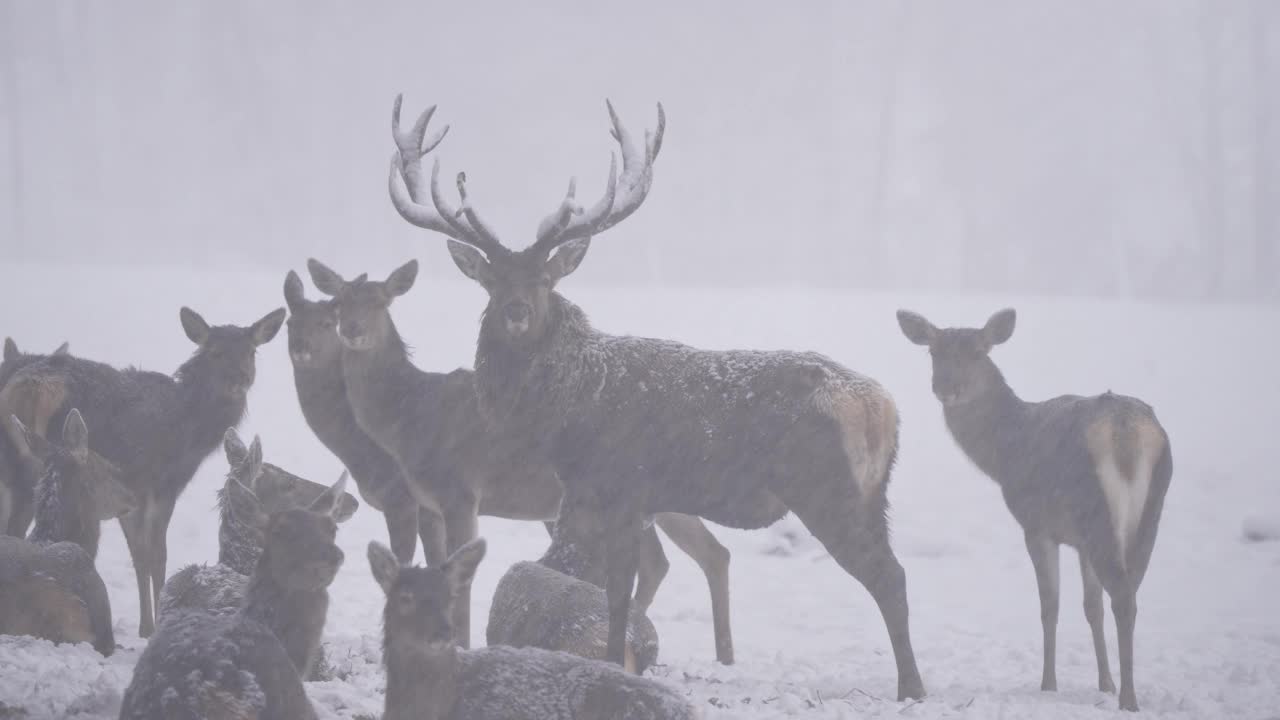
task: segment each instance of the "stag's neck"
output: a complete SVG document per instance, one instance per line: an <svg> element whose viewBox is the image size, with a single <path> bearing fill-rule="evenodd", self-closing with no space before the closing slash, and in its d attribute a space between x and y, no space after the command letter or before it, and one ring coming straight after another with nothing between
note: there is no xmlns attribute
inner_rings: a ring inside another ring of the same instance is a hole
<svg viewBox="0 0 1280 720"><path fill-rule="evenodd" d="M219 493L220 514L218 563L246 576L252 576L263 553L263 536L260 530L238 519L229 506L228 489L224 487Z"/></svg>
<svg viewBox="0 0 1280 720"><path fill-rule="evenodd" d="M960 447L981 470L1002 486L1006 486L1013 481L1006 469L1013 453L1026 446L1027 421L1030 405L1018 397L997 369L988 389L970 401L944 407L944 415L947 426Z"/></svg>
<svg viewBox="0 0 1280 720"><path fill-rule="evenodd" d="M327 589L309 590L294 590L284 587L267 571L268 559L265 552L249 581L241 611L244 616L263 625L272 631L281 642L300 675L305 678L310 672L310 665L323 628L329 600Z"/></svg>
<svg viewBox="0 0 1280 720"><path fill-rule="evenodd" d="M75 495L66 478L62 477L54 465L50 465L36 489L34 525L27 538L32 542L43 544L49 543L70 542L80 545L92 559L96 557L100 536L100 524L92 510L89 498Z"/></svg>
<svg viewBox="0 0 1280 720"><path fill-rule="evenodd" d="M431 647L411 646L407 640L398 640L388 633L384 643L384 661L387 679L384 720L443 720L449 716L457 700L457 687L461 670L457 647L451 644Z"/></svg>
<svg viewBox="0 0 1280 720"><path fill-rule="evenodd" d="M487 312L482 320L476 358L476 383L481 410L491 421L501 425L539 420L554 426L556 420L572 409L582 387L597 386L605 370L597 347L602 336L591 325L586 315L579 307L557 293L552 293L549 326L542 340L528 345L512 343L506 339L500 328L501 319L497 313Z"/></svg>
<svg viewBox="0 0 1280 720"><path fill-rule="evenodd" d="M410 360L408 347L392 326L388 337L376 347L366 351L357 351L344 348L342 358L349 400L362 425L372 424L376 427L396 421L395 412L411 400L417 402L423 394L431 392L441 376L420 370Z"/></svg>
<svg viewBox="0 0 1280 720"><path fill-rule="evenodd" d="M194 358L185 364L175 373L178 405L172 418L173 426L183 437L182 447L206 455L214 449L228 428L238 426L247 409L247 389L242 390L228 386L215 380L201 362Z"/></svg>
<svg viewBox="0 0 1280 720"><path fill-rule="evenodd" d="M294 367L295 386L304 418L312 429L328 444L330 437L337 433L347 432L356 429L347 426L351 421L347 385L340 353L336 353L334 360L314 367Z"/></svg>

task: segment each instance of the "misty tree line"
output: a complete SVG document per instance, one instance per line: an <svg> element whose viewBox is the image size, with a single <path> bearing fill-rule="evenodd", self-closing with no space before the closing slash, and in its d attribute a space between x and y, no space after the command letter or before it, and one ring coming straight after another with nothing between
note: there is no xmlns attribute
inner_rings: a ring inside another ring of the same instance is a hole
<svg viewBox="0 0 1280 720"><path fill-rule="evenodd" d="M843 3L832 0L793 8L775 64L782 78L739 78L730 90L666 82L657 90L672 115L672 151L659 170L674 178L636 226L650 238L599 255L597 277L608 283L786 285L1276 300L1280 292L1280 3L1264 0L1132 0ZM380 118L385 92L361 94L371 79L418 73L445 38L410 49L384 40L393 17L297 3L268 7L211 4L110 8L79 3L3 4L0 17L0 257L111 257L113 243L158 261L277 263L293 250L260 239L305 234L313 250L341 259L353 236L397 231L375 176L386 148L366 116ZM677 52L680 22L707 50L671 61L678 68L735 52L769 34L744 30L781 24L773 9L748 3L679 9L651 8L650 25L633 27L659 55ZM711 174L721 184L711 190L693 169L772 149L753 181L745 168ZM575 36L611 35L621 20L603 11L564 17ZM457 68L422 84L458 94L472 77ZM169 185L143 175L171 162L176 170L206 169ZM614 85L646 88L663 68L617 74ZM522 65L558 67L531 52L554 42L513 49ZM749 184L777 187L778 207L762 206ZM545 200L501 198L519 204L519 217L535 217ZM272 204L311 204L329 215L287 213ZM81 242L100 227L114 229L109 242ZM758 93L733 109L726 102L755 87ZM780 229L795 253L775 254ZM509 131L511 123L477 127L475 133ZM170 130L145 124L147 116L163 116ZM138 179L154 181L152 189L127 190Z"/></svg>

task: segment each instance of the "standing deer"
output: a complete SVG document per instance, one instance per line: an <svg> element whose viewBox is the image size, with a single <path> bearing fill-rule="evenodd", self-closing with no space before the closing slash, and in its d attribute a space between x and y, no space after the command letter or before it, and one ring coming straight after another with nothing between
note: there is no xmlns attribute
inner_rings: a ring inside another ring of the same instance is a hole
<svg viewBox="0 0 1280 720"><path fill-rule="evenodd" d="M290 314L286 325L289 353L293 367L296 391L305 420L317 437L345 466L352 475L361 496L368 504L384 514L391 548L404 565L412 562L419 529L418 502L411 495L396 461L360 428L349 404L342 363L342 345L337 334L337 304L335 300L312 301L307 299L301 279L294 271L289 271L284 286L284 294ZM430 528L430 523L423 523L424 553Z"/></svg>
<svg viewBox="0 0 1280 720"><path fill-rule="evenodd" d="M121 483L117 469L88 448L87 430L79 412L74 409L67 415L62 444L49 442L16 423L27 450L41 457L44 472L36 487L35 525L28 539L0 536L0 634L31 635L57 642L88 642L105 657L114 653L115 645L109 599L105 586L94 565L100 534L100 522L126 513L134 506L133 494Z"/></svg>
<svg viewBox="0 0 1280 720"><path fill-rule="evenodd" d="M505 435L493 432L477 408L473 371L459 369L447 374L423 372L414 365L390 315L390 303L412 287L418 270L417 261L407 262L382 282L370 281L363 275L350 282L314 259L307 264L318 289L337 298L339 324L337 333L343 344L343 365L349 401L360 426L397 460L434 533L423 533L424 549L429 565L436 566L459 546L477 536L477 513L514 519L553 520L558 514L564 489L554 471L520 433ZM698 518L667 513L656 516L655 523L702 568L711 590L717 660L728 665L733 662L728 577L729 553ZM657 532L651 526L643 533L640 561L643 572L636 596L642 614L650 604L668 566ZM470 635L469 598L455 606L459 643L467 648Z"/></svg>
<svg viewBox="0 0 1280 720"><path fill-rule="evenodd" d="M224 487L217 492L220 514L218 563L214 565L189 565L168 578L162 590L157 609L157 624L161 625L178 614L192 610L219 615L232 615L240 609L251 576L264 550L265 529L252 521L258 517L297 508L308 508L331 489L299 477L261 459L262 449L257 438L247 449L234 429L229 427L224 437L224 449L230 468ZM314 674L324 660L319 653L310 658L322 626L296 623L293 612L270 617L270 628L280 639L293 663L304 679L320 679ZM341 493L332 515L337 524L348 520L359 506L351 494ZM260 468L255 477L243 477L246 460Z"/></svg>
<svg viewBox="0 0 1280 720"><path fill-rule="evenodd" d="M1065 544L1078 550L1084 591L1084 611L1092 632L1100 691L1115 692L1108 664L1104 629L1103 588L1110 595L1117 628L1121 669L1120 708L1138 710L1133 681L1133 640L1136 617L1136 592L1147 569L1172 471L1170 440L1148 405L1134 398L1107 393L1093 397L1062 396L1034 404L1019 399L989 355L992 348L1009 340L1015 328L1016 312L1008 308L993 315L983 328L938 328L918 314L902 310L896 315L903 334L913 343L929 347L933 368L933 391L942 404L947 427L965 454L1000 487L1007 506L1023 530L1039 588L1044 650L1042 690L1056 691L1055 652L1059 597L1059 545Z"/></svg>
<svg viewBox="0 0 1280 720"><path fill-rule="evenodd" d="M256 348L274 338L284 320L285 310L279 308L247 328L230 325L210 327L200 315L186 307L180 311L181 326L198 349L172 376L131 368L123 370L78 357L53 356L22 368L0 392L0 415L12 440L17 430L7 420L12 413L43 438L50 423L59 423L73 405L85 410L94 450L121 468L121 476L138 497L138 507L120 519L134 566L139 595L139 636L149 637L154 630L153 606L166 577L168 526L177 498L189 483L201 462L216 448L226 429L237 425L245 414L248 391L254 381ZM28 458L27 467L39 467Z"/></svg>
<svg viewBox="0 0 1280 720"><path fill-rule="evenodd" d="M427 189L420 166L423 146L400 142L391 166L390 191L394 206L409 223L445 235L456 266L489 293L477 345L475 383L481 412L504 432L522 435L550 457L566 489L561 516L583 512L600 515L610 616L608 658L621 663L644 517L657 512L688 512L732 527L761 529L793 510L838 563L870 591L885 620L896 660L899 698L918 698L925 694L910 642L905 574L889 545L887 487L897 447L898 414L892 398L879 384L816 353L736 351L710 352L667 341L605 334L593 328L582 310L554 290L557 283L579 267L593 237L622 221L641 205L651 184L653 163L661 147L665 120L660 104L658 130L638 149L609 105L614 134L624 161L620 176L615 155L604 197L585 211L575 202L576 182L571 181L564 202L540 224L534 244L518 253L503 245L469 200L463 173L456 179L462 208L455 208L440 189L438 160Z"/></svg>
<svg viewBox="0 0 1280 720"><path fill-rule="evenodd" d="M344 495L347 473L308 507L266 514L254 500L252 488L262 468L261 444L255 438L254 447L232 474L243 486L237 490L249 502L233 504L232 513L245 513L239 521L258 527L265 538L263 551L254 569L240 611L231 617L197 612L181 613L160 626L139 659L120 711L120 720L247 720L308 720L316 717L301 683L317 650L328 607L328 589L345 557L335 543L337 527L335 517ZM294 664L287 649L287 637L276 634L281 626L296 630L308 643L303 668Z"/></svg>
<svg viewBox="0 0 1280 720"><path fill-rule="evenodd" d="M456 551L439 567L403 567L388 549L373 541L368 547L368 558L374 577L385 592L383 660L387 678L384 720L484 720L490 718L537 718L541 720L691 720L701 715L677 692L655 681L629 675L612 666L565 653L529 648L491 647L471 651L454 646L451 606L461 601L486 550L484 539L474 539Z"/></svg>
<svg viewBox="0 0 1280 720"><path fill-rule="evenodd" d="M6 433L0 432L0 533L20 537L25 535L32 522L34 509L34 481L36 476L25 473L21 460ZM39 354L21 352L12 338L5 338L3 349L3 358L0 362L0 389L19 370L48 356ZM50 355L66 355L69 351L69 344L64 342Z"/></svg>

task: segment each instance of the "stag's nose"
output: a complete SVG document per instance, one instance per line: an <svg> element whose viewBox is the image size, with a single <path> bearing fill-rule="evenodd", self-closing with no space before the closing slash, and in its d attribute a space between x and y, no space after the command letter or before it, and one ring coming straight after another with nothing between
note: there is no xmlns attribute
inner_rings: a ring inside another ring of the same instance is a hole
<svg viewBox="0 0 1280 720"><path fill-rule="evenodd" d="M507 320L514 324L528 323L527 322L531 313L531 307L527 302L520 300L508 302L504 308L504 314Z"/></svg>

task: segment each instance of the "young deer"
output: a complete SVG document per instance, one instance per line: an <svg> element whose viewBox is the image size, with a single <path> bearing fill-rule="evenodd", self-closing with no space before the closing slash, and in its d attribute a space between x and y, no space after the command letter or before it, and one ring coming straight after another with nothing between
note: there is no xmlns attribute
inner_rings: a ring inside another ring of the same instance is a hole
<svg viewBox="0 0 1280 720"><path fill-rule="evenodd" d="M593 237L627 218L646 198L665 125L660 105L658 130L638 149L609 106L614 136L621 148L623 165L619 175L615 158L604 197L586 211L576 205L574 181L560 207L541 223L533 246L516 253L501 243L468 198L462 173L457 177L462 210L452 206L439 187L437 162L428 187L420 167L423 132L395 133L398 151L392 160L390 190L394 205L407 222L445 235L455 264L489 293L477 344L475 385L482 414L502 432L520 436L549 456L566 489L561 515L585 512L601 517L610 617L608 658L621 663L640 538L647 515L679 511L738 528L762 528L793 510L842 567L868 588L883 615L896 660L899 698L917 698L925 694L910 642L905 574L889 544L887 487L897 447L898 417L893 399L879 384L816 353L737 351L709 352L668 341L609 335L593 328L582 310L554 290L556 283L578 268Z"/></svg>
<svg viewBox="0 0 1280 720"><path fill-rule="evenodd" d="M516 519L552 521L558 514L564 488L554 472L520 436L494 434L478 411L472 371L459 369L447 374L423 372L414 365L390 315L389 304L412 287L419 267L414 260L397 269L383 282L369 281L364 274L350 282L314 259L307 264L319 290L336 297L346 385L356 419L369 434L398 459L410 487L423 506L424 523L438 532L422 534L428 565L442 563L447 551L475 537L477 513ZM664 513L654 518L657 525L701 566L710 586L717 660L728 665L733 663L728 577L729 552L696 517ZM655 530L648 528L643 535L636 600L642 615L653 599L669 565ZM469 638L469 602L458 603L456 624L464 648Z"/></svg>
<svg viewBox="0 0 1280 720"><path fill-rule="evenodd" d="M199 348L172 376L130 368L123 370L78 357L53 356L22 368L0 392L0 416L12 440L17 430L6 421L12 413L43 438L50 423L58 423L72 405L82 408L87 415L95 451L119 466L138 499L139 507L120 519L137 578L140 614L139 635L147 638L154 630L153 607L166 577L168 525L177 499L207 455L215 449L227 427L238 425L246 410L247 393L255 378L256 349L273 338L284 321L285 311L280 308L250 326L210 326L196 312L184 307L179 314L186 334ZM32 469L39 465L27 457L25 465Z"/></svg>
<svg viewBox="0 0 1280 720"><path fill-rule="evenodd" d="M1093 397L1062 396L1034 404L1018 399L989 355L992 348L1009 340L1015 328L1015 310L1007 309L994 314L983 328L938 328L916 313L900 310L897 316L902 332L913 343L929 347L933 368L933 391L942 403L946 424L963 452L986 474L999 484L1007 506L1023 529L1039 587L1044 647L1042 690L1056 690L1055 651L1059 596L1059 545L1065 544L1078 550L1084 589L1084 611L1092 632L1101 691L1115 692L1108 664L1104 631L1103 588L1110 595L1118 632L1121 670L1120 708L1138 710L1133 680L1133 641L1136 612L1136 592L1147 569L1172 471L1170 441L1150 406L1134 398L1107 393Z"/></svg>
<svg viewBox="0 0 1280 720"><path fill-rule="evenodd" d="M284 294L290 314L286 325L289 353L293 365L296 390L304 418L317 437L345 466L352 475L361 496L369 505L384 514L391 547L403 564L412 563L419 530L417 501L413 498L395 460L360 428L349 404L342 364L342 345L337 335L337 309L335 300L313 301L306 299L303 284L297 273L289 271L284 286ZM424 552L429 524L423 523Z"/></svg>
<svg viewBox="0 0 1280 720"><path fill-rule="evenodd" d="M224 448L230 468L224 487L217 493L220 514L218 563L214 565L189 565L168 578L162 590L157 612L157 624L161 625L179 613L193 610L218 615L231 615L239 610L251 575L262 555L265 538L263 528L249 521L261 514L269 515L291 509L309 507L329 491L328 487L300 478L270 463L261 462L261 444L257 440L247 449L232 427L224 435ZM322 659L307 657L313 646L312 632L320 629L295 626L291 615L276 617L271 628L281 640L295 666L309 680ZM342 493L332 514L336 523L346 522L357 509L358 503L349 493ZM241 478L239 472L251 455L261 469L255 479Z"/></svg>
<svg viewBox="0 0 1280 720"><path fill-rule="evenodd" d="M33 519L34 507L34 481L37 476L30 476L25 472L20 458L6 433L0 432L0 533L20 537L25 535ZM18 370L49 356L21 352L12 338L4 338L3 357L0 361L0 389ZM66 355L69 351L69 344L64 342L50 355Z"/></svg>
<svg viewBox="0 0 1280 720"><path fill-rule="evenodd" d="M239 612L231 616L192 612L178 614L160 626L139 659L123 701L120 720L201 720L304 720L316 717L300 681L316 654L328 604L327 590L343 561L343 552L335 545L336 521L347 477L346 473L308 508L292 508L267 515L247 485L236 490L247 503L233 502L230 512L243 515L237 519L260 529L266 539ZM262 467L260 443L255 439L253 447L233 474L235 480L255 486ZM303 667L296 666L287 647L289 639L272 630L281 627L297 630L308 646Z"/></svg>
<svg viewBox="0 0 1280 720"><path fill-rule="evenodd" d="M441 567L403 567L388 548L372 541L367 550L372 573L385 592L383 660L387 676L384 720L471 720L524 717L554 720L681 720L700 715L678 692L656 682L624 673L613 666L564 653L528 648L491 647L474 650L458 649L453 642L452 605L459 602L485 553L484 539L474 539L454 552Z"/></svg>
<svg viewBox="0 0 1280 720"><path fill-rule="evenodd" d="M133 495L121 482L116 468L88 449L87 429L79 412L73 409L67 416L62 444L47 442L17 423L27 450L39 456L45 469L36 487L35 525L28 540L0 535L0 634L26 634L58 642L88 642L103 655L113 654L115 647L109 599L106 588L94 565L102 521L122 515L133 507Z"/></svg>
<svg viewBox="0 0 1280 720"><path fill-rule="evenodd" d="M503 575L494 593L486 633L488 646L532 647L565 652L595 660L606 660L609 617L607 599L603 589L606 579L603 556L589 540L600 533L596 527L581 527L582 513L556 523L552 545L538 562L517 562ZM641 674L657 660L659 635L637 602L631 609L623 666L627 671Z"/></svg>

